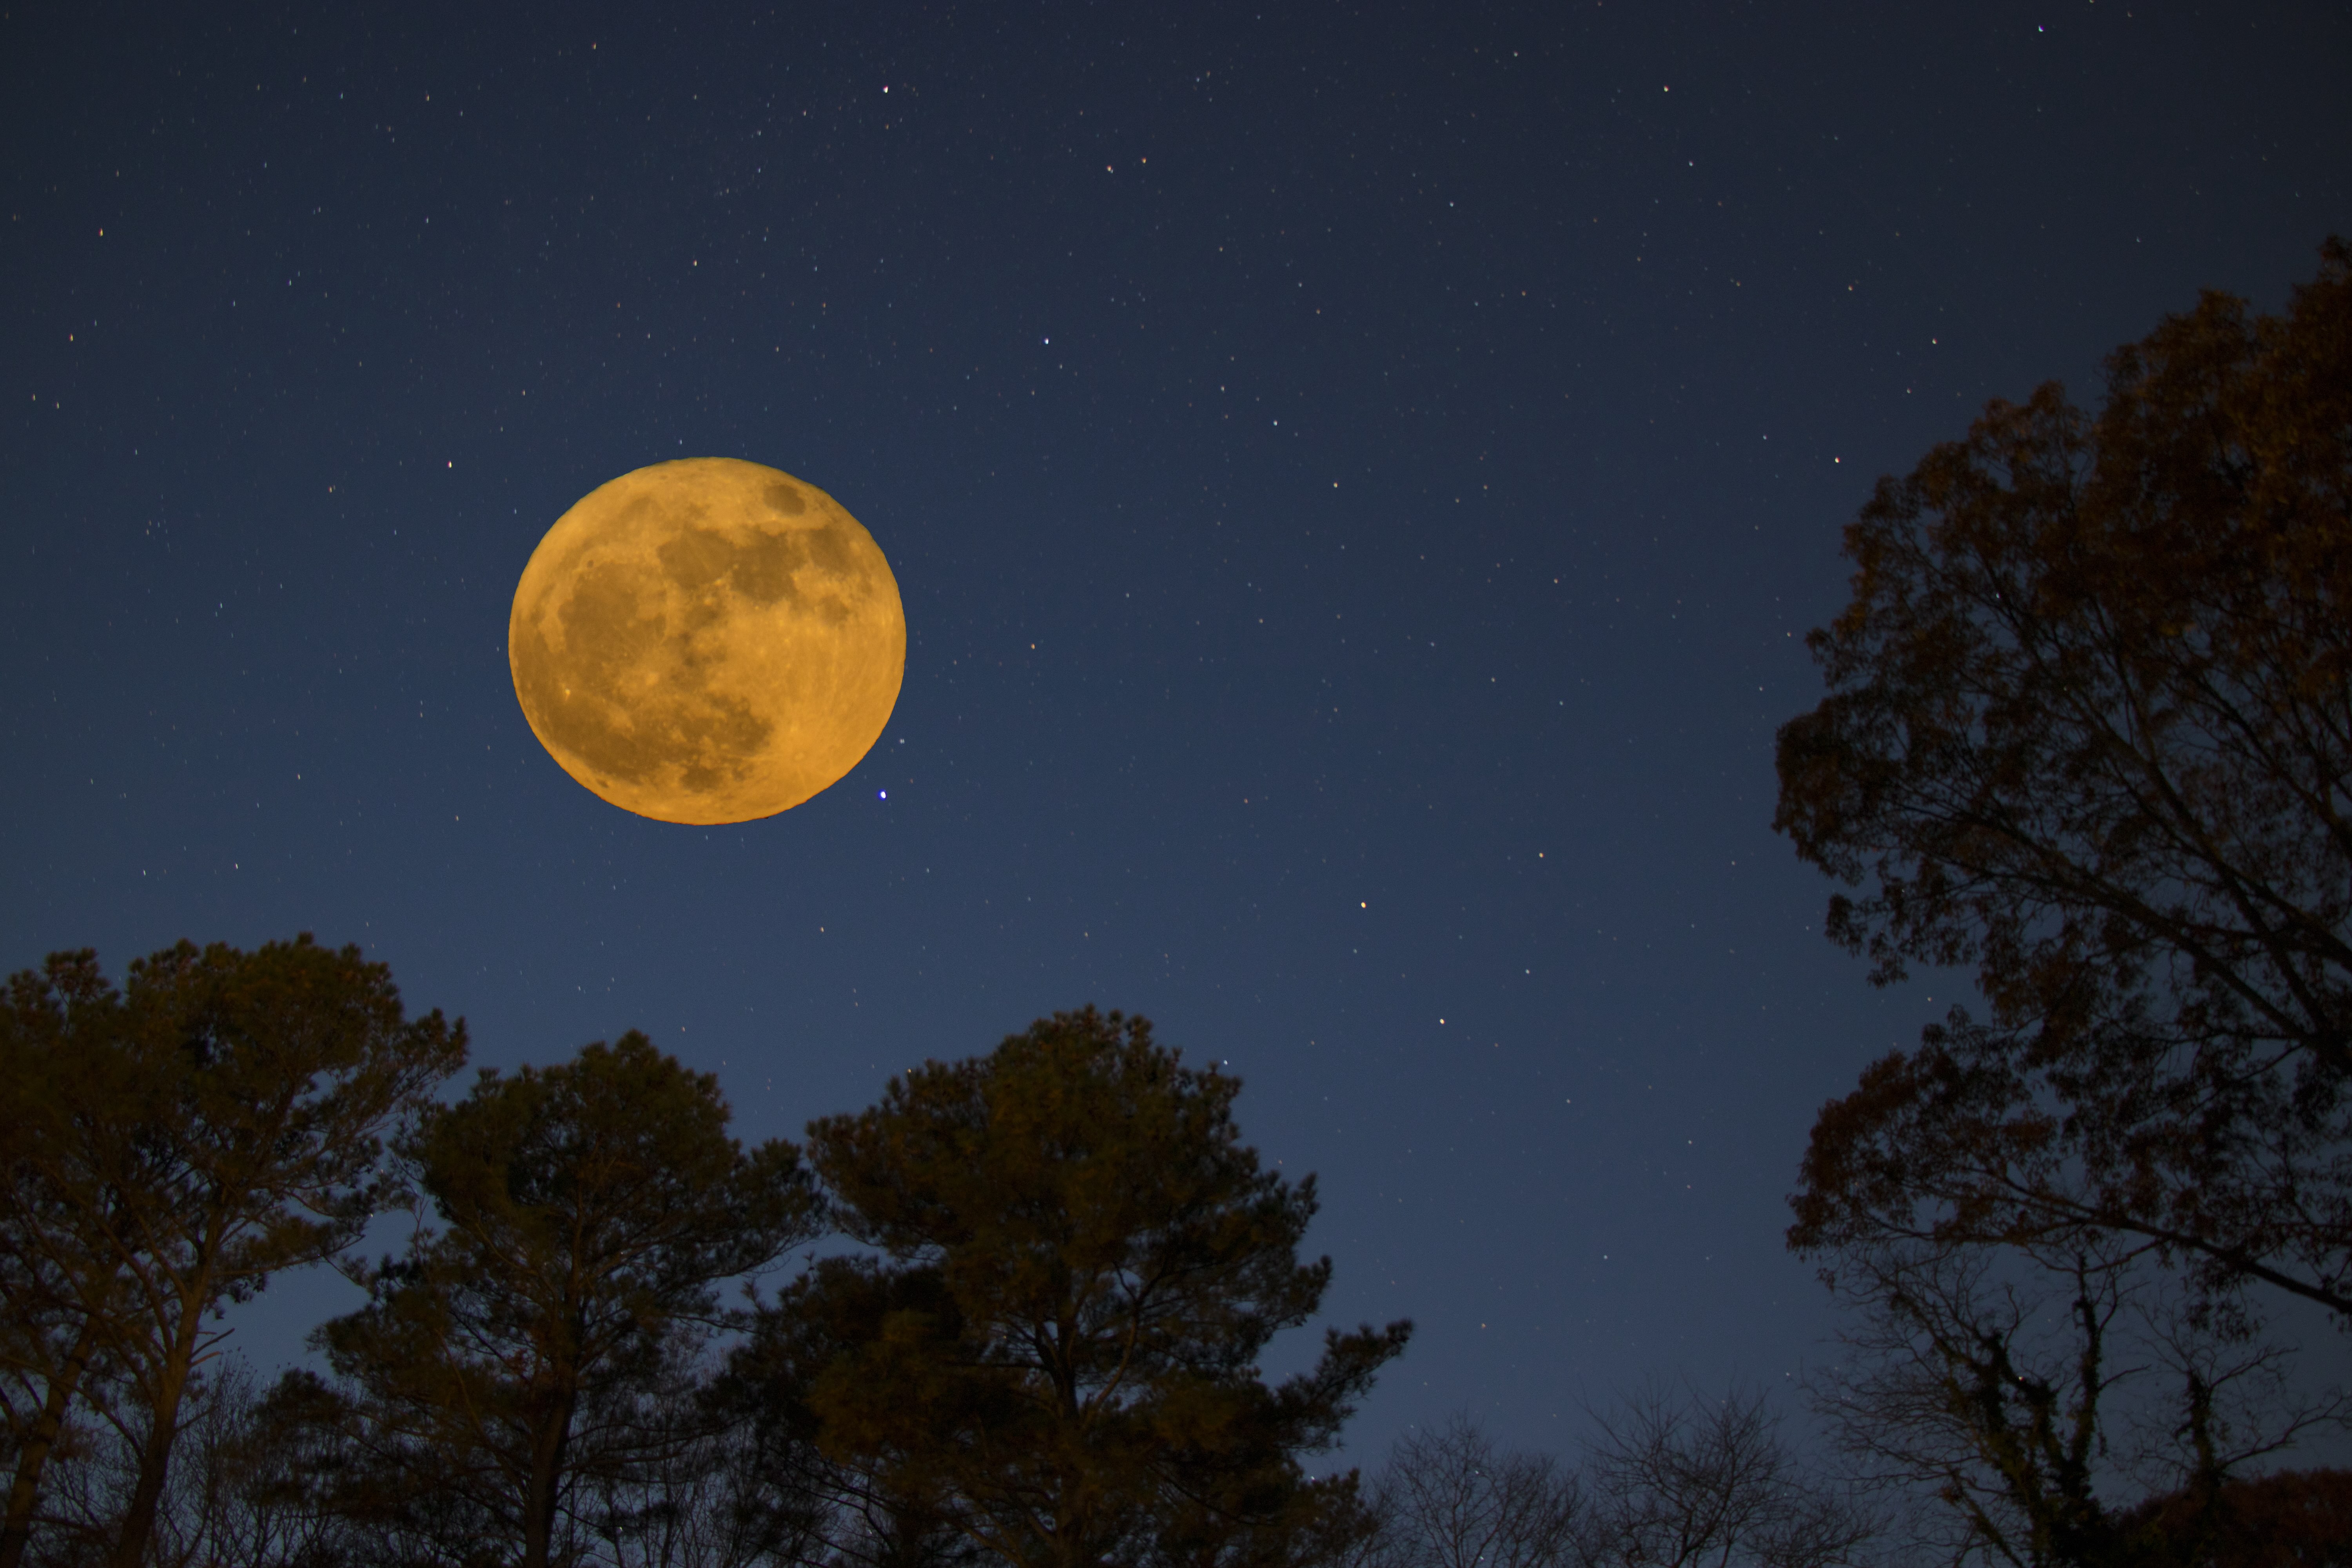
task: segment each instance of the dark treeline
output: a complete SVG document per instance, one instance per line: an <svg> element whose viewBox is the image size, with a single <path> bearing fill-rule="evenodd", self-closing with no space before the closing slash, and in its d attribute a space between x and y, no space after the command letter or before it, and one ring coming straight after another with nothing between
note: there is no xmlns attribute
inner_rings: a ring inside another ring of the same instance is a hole
<svg viewBox="0 0 2352 1568"><path fill-rule="evenodd" d="M1887 1360L1816 1389L1844 1446L1791 1441L1761 1393L1657 1388L1591 1411L1592 1440L1574 1462L1499 1451L1468 1419L1405 1438L1375 1477L1308 1473L1409 1327L1329 1333L1313 1369L1269 1387L1255 1364L1274 1335L1316 1313L1332 1266L1298 1258L1316 1190L1265 1170L1234 1129L1235 1079L1158 1046L1144 1021L1086 1011L1045 1019L983 1057L908 1071L869 1110L811 1123L805 1146L734 1142L719 1087L631 1034L547 1068L481 1071L462 1098L442 1098L466 1054L463 1026L406 1017L383 967L303 939L251 951L180 946L134 963L119 992L81 952L12 978L0 1019L14 1112L5 1124L6 1564L328 1568L349 1564L705 1568L1619 1568L1673 1563L1814 1568L2003 1554L2023 1563L2297 1563L2347 1524L2352 1495L2328 1472L2247 1483L2230 1472L2315 1418L2259 1347L2209 1379L2210 1420L2192 1434L2131 1427L2133 1371L2055 1388L2109 1496L2122 1477L2137 1500L2102 1517L2113 1552L2032 1548L2038 1494L2018 1493L1998 1414ZM368 1295L312 1335L328 1365L257 1384L209 1313L259 1289L268 1271L332 1258ZM2161 1285L2110 1268L2096 1328L2141 1347ZM2021 1306L2009 1338L1969 1342L2043 1376L2053 1320ZM347 1253L372 1215L392 1209L418 1219L406 1250L370 1264ZM2240 1345L2244 1334L2167 1321L2174 1344ZM779 1288L729 1297L735 1282L772 1277L802 1252ZM2210 1430L2263 1436L2216 1458ZM2270 1541L2260 1555L2216 1554L2216 1540ZM860 1247L814 1258L803 1244L828 1234ZM2232 1530L2202 1529L2218 1499Z"/></svg>
<svg viewBox="0 0 2352 1568"><path fill-rule="evenodd" d="M1823 1568L1877 1562L2170 1568L2352 1564L2352 1471L2283 1468L2294 1443L2347 1418L2272 1328L2282 1302L2352 1330L2352 250L2336 241L2281 318L2218 294L2113 356L2095 417L2048 385L1880 487L1847 535L1854 597L1812 641L1830 695L1780 732L1778 829L1843 884L1827 927L1890 984L1915 963L1971 968L1977 995L1822 1109L1802 1158L1788 1241L1847 1309L1836 1360L1809 1381L1816 1434L1791 1439L1761 1394L1656 1387L1591 1410L1588 1447L1571 1459L1499 1452L1468 1419L1405 1438L1375 1477L1313 1472L1410 1325L1329 1332L1311 1369L1270 1386L1257 1365L1275 1336L1315 1318L1332 1269L1298 1253L1317 1202L1238 1141L1234 1078L1187 1065L1139 1020L1087 1010L1044 1019L984 1056L908 1070L867 1110L812 1122L804 1145L736 1142L719 1086L632 1035L448 1093L467 1053L463 1024L408 1016L384 967L302 938L250 951L183 944L133 963L118 988L85 951L13 976L0 1003L0 1468L8 1477L0 1568L657 1565L835 1568ZM315 1331L324 1364L261 1386L226 1349L220 1312L283 1271L329 1262L366 1289L364 1305ZM374 1215L415 1215L407 1249L371 1263L352 1255Z"/></svg>
<svg viewBox="0 0 2352 1568"><path fill-rule="evenodd" d="M0 1016L7 1081L5 1363L10 1492L5 1563L298 1568L353 1564L871 1568L1468 1568L1500 1552L1534 1565L1756 1560L1802 1568L1852 1562L1884 1522L1849 1481L1801 1465L1759 1398L1633 1401L1603 1418L1606 1439L1576 1471L1495 1451L1467 1423L1405 1444L1378 1479L1307 1473L1410 1328L1330 1331L1312 1369L1269 1387L1256 1365L1274 1336L1317 1313L1332 1264L1299 1259L1316 1187L1267 1171L1235 1131L1236 1079L1157 1045L1145 1021L1087 1010L1043 1020L984 1057L910 1069L869 1110L812 1122L805 1145L737 1143L718 1086L631 1034L547 1068L481 1071L461 1098L443 1097L466 1056L463 1025L407 1017L383 966L300 939L252 951L182 945L133 963L119 991L81 952L12 977ZM367 1291L365 1304L314 1331L327 1365L257 1384L211 1314L284 1268L331 1259ZM404 1208L418 1220L406 1250L370 1264L348 1253L372 1215ZM824 1235L859 1247L799 1261L779 1288L728 1298Z"/></svg>
<svg viewBox="0 0 2352 1568"><path fill-rule="evenodd" d="M1289 1564L1336 1555L1368 1528L1356 1479L1307 1474L1410 1325L1329 1333L1311 1370L1268 1386L1255 1364L1271 1338L1316 1314L1331 1264L1299 1260L1315 1188L1265 1170L1234 1131L1236 1080L1156 1045L1145 1021L1087 1011L1047 1018L983 1058L911 1069L869 1110L812 1123L806 1147L732 1141L719 1089L633 1033L548 1068L483 1071L454 1102L436 1093L464 1063L464 1027L406 1016L383 966L301 939L253 951L183 945L136 963L118 991L82 952L13 977L0 1020L9 1188L0 1229L9 1497L0 1564L834 1563ZM331 1375L300 1369L261 1389L222 1350L217 1308L252 1295L273 1271L331 1258L367 1290L365 1305L314 1331ZM406 1251L370 1265L346 1255L373 1214L404 1206L420 1219ZM807 1263L773 1293L730 1292L826 1233L864 1247Z"/></svg>

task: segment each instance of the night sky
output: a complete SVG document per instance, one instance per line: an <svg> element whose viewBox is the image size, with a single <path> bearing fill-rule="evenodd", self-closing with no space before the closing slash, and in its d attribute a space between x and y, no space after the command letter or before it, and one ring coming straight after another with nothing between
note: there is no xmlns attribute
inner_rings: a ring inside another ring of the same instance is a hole
<svg viewBox="0 0 2352 1568"><path fill-rule="evenodd" d="M1244 1135L1288 1173L1320 1173L1333 1321L1415 1318L1420 1332L1351 1428L1351 1456L1372 1461L1404 1426L1466 1406L1508 1441L1566 1447L1589 1400L1650 1377L1786 1385L1832 1354L1827 1298L1780 1237L1812 1113L1967 992L1950 974L1880 994L1817 930L1830 886L1771 833L1773 731L1821 692L1802 637L1844 602L1839 533L1874 482L2051 375L2095 403L2101 356L2213 286L2275 310L2352 217L2352 13L2336 4L1248 5L1172 5L18 7L0 17L0 969L92 945L110 968L182 937L251 945L306 930L387 961L411 1005L466 1016L480 1063L548 1062L632 1026L720 1079L749 1137L870 1104L894 1069L983 1051L1040 1015L1088 1003L1145 1014L1191 1059L1231 1062ZM887 552L910 626L905 689L882 742L841 784L781 817L707 830L632 817L573 784L535 742L515 700L504 647L510 595L534 544L573 500L625 470L687 455L752 458L829 490ZM265 1371L356 1294L324 1270L277 1281L241 1336Z"/></svg>

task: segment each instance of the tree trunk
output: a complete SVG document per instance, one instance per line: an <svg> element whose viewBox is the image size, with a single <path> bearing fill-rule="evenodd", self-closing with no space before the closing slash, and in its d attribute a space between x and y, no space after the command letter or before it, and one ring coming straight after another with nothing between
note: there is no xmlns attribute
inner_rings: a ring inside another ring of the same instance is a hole
<svg viewBox="0 0 2352 1568"><path fill-rule="evenodd" d="M0 1531L0 1568L18 1568L27 1546L30 1523L38 1495L42 1474L63 1425L65 1415L88 1363L98 1333L95 1315L85 1316L73 1346L47 1384L42 1410L21 1448Z"/></svg>
<svg viewBox="0 0 2352 1568"><path fill-rule="evenodd" d="M549 1568L553 1533L575 1401L574 1392L567 1386L553 1397L542 1425L534 1434L530 1469L524 1503L525 1550L519 1568Z"/></svg>
<svg viewBox="0 0 2352 1568"><path fill-rule="evenodd" d="M166 1480L171 1450L177 1434L177 1412L186 1386L185 1363L173 1366L167 1365L150 1410L150 1426L141 1451L136 1479L116 1545L110 1556L110 1568L142 1568Z"/></svg>

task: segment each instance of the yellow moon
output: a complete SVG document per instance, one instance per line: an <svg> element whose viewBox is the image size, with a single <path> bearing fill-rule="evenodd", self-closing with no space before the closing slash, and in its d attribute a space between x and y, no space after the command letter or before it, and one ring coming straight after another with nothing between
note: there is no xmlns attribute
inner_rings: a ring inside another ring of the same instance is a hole
<svg viewBox="0 0 2352 1568"><path fill-rule="evenodd" d="M571 507L541 541L520 580L509 619L509 661L517 696L533 732L564 771L605 801L646 817L684 825L730 824L768 816L803 803L848 773L881 734L902 687L906 626L896 580L871 534L826 493L776 469L737 459L703 458L660 463L613 479Z"/></svg>

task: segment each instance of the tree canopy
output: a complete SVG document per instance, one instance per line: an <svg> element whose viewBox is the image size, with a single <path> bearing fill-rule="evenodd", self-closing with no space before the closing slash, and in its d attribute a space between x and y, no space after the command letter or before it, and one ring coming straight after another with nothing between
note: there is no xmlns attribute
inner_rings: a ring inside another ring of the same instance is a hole
<svg viewBox="0 0 2352 1568"><path fill-rule="evenodd" d="M582 1482L621 1481L656 1467L692 1434L666 1383L692 1383L691 1360L706 1334L737 1320L719 1299L722 1282L763 1269L817 1230L817 1203L795 1148L776 1139L745 1151L724 1131L730 1114L713 1077L690 1071L634 1031L549 1068L485 1069L467 1099L427 1116L398 1152L439 1223L369 1276L371 1303L319 1331L334 1369L355 1388L366 1457L354 1505L423 1537L499 1538L518 1546L525 1568L554 1562L562 1518Z"/></svg>
<svg viewBox="0 0 2352 1568"><path fill-rule="evenodd" d="M416 1109L465 1058L464 1026L406 1016L385 966L365 962L357 947L324 949L306 935L251 951L183 942L134 963L118 994L88 952L53 955L41 971L13 975L0 1007L0 1069L16 1096L0 1133L8 1180L0 1220L0 1280L15 1326L9 1346L20 1385L43 1394L20 1445L0 1563L22 1553L43 1467L70 1401L94 1404L138 1450L135 1477L108 1556L121 1568L142 1563L190 1382L226 1331L206 1318L222 1301L247 1300L277 1271L323 1259L352 1245L388 1190L379 1164L382 1131ZM112 1379L104 1394L83 1380L94 1357L103 1357Z"/></svg>
<svg viewBox="0 0 2352 1568"><path fill-rule="evenodd" d="M1108 1563L1284 1563L1346 1530L1357 1509L1353 1477L1309 1480L1298 1458L1327 1447L1379 1367L1402 1349L1410 1325L1331 1333L1314 1369L1269 1387L1255 1361L1276 1333L1310 1319L1331 1276L1328 1258L1302 1265L1296 1251L1316 1206L1312 1177L1292 1185L1240 1142L1231 1112L1239 1081L1155 1044L1147 1021L1087 1009L1044 1019L983 1058L911 1069L869 1110L811 1124L810 1157L836 1199L840 1225L880 1257L829 1260L785 1291L736 1364L738 1376L775 1411L808 1421L821 1447L901 1519L938 1523L1021 1568L1077 1568Z"/></svg>
<svg viewBox="0 0 2352 1568"><path fill-rule="evenodd" d="M1994 402L1961 441L1937 447L1906 479L1883 480L1844 538L1856 569L1847 608L1810 639L1831 692L1780 732L1777 826L1805 858L1861 891L1832 899L1827 929L1891 982L1914 963L1970 966L1990 1016L1956 1013L1822 1110L1804 1163L1791 1246L1821 1252L1914 1237L1946 1244L2054 1242L2076 1229L2122 1233L2183 1264L2215 1301L2259 1280L2352 1318L2352 248L2330 240L2317 277L2275 318L2217 292L2109 358L2107 399L2094 419L2046 384L2022 405Z"/></svg>

